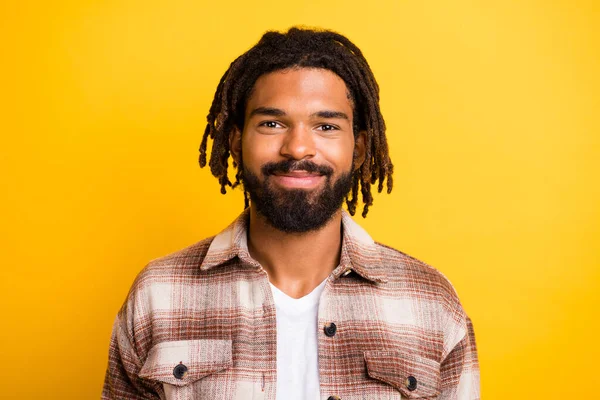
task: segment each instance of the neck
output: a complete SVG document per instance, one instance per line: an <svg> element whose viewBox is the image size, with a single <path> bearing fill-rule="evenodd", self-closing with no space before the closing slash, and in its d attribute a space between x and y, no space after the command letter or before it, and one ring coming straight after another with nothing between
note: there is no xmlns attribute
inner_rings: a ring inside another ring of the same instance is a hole
<svg viewBox="0 0 600 400"><path fill-rule="evenodd" d="M285 233L269 225L263 216L257 213L255 209L251 207L248 235L248 247L251 257L261 264L268 274L271 283L293 298L299 298L309 293L324 280L339 263L340 258L342 238L341 229L341 209L322 227L317 230L303 233Z"/></svg>

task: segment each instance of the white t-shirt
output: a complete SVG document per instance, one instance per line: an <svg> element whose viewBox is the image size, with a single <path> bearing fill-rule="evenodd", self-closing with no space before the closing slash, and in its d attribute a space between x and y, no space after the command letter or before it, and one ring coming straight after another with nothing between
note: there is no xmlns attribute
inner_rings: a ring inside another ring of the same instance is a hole
<svg viewBox="0 0 600 400"><path fill-rule="evenodd" d="M318 400L320 396L318 365L317 322L317 315L320 296L324 288L326 279L311 292L302 298L296 299L289 296L271 284L276 309L277 331L277 400Z"/></svg>

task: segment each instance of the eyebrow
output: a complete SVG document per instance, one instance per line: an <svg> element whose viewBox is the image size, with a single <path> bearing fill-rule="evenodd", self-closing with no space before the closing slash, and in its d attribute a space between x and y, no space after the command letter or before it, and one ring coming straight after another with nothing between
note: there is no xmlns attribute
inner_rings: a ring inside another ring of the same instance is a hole
<svg viewBox="0 0 600 400"><path fill-rule="evenodd" d="M323 110L325 111L319 111L312 114L311 113L311 117L316 117L328 119L345 119L349 121L349 118L347 114L343 112L337 111Z"/></svg>
<svg viewBox="0 0 600 400"><path fill-rule="evenodd" d="M249 118L258 115L280 117L287 115L284 110L272 107L258 107L250 112ZM346 113L338 111L327 110L323 110L311 114L310 117L313 118L315 117L327 119L344 119L349 121L349 117Z"/></svg>

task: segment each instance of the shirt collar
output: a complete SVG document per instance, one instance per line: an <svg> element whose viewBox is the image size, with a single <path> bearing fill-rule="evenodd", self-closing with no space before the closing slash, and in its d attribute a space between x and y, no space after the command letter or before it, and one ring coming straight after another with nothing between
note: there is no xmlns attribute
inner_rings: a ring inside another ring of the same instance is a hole
<svg viewBox="0 0 600 400"><path fill-rule="evenodd" d="M333 278L337 279L351 270L368 280L380 283L387 283L387 277L382 261L380 252L376 244L367 232L351 218L347 211L342 210L342 246L339 266L332 273ZM225 229L215 236L200 267L202 271L209 270L224 263L237 256L246 263L256 267L260 267L259 263L252 259L248 251L247 240L247 231L249 219L249 209L247 209Z"/></svg>

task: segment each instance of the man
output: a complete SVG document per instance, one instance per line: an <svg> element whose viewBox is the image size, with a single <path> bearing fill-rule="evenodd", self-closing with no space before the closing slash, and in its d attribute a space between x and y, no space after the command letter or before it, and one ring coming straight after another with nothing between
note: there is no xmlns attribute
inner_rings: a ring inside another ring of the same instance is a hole
<svg viewBox="0 0 600 400"><path fill-rule="evenodd" d="M209 164L224 193L227 187L243 186L247 209L224 232L149 263L136 279L114 325L102 399L389 399L412 398L479 399L479 373L473 327L449 281L433 268L401 252L375 242L341 208L345 199L349 213L354 215L360 191L364 205L363 218L372 204L371 183L391 191L393 168L388 153L384 121L380 113L377 83L361 51L346 38L333 32L291 28L287 33L267 32L253 48L235 60L220 81L208 117L208 124L200 148L200 166L206 165L207 139L214 141ZM231 156L236 173L233 184L228 177L228 161Z"/></svg>

